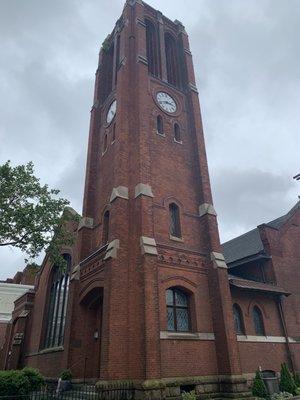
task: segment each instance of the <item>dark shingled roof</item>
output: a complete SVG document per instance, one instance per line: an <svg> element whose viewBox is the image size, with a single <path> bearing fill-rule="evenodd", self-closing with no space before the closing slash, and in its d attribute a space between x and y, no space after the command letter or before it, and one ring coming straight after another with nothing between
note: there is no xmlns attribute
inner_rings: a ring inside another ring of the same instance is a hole
<svg viewBox="0 0 300 400"><path fill-rule="evenodd" d="M264 247L260 237L259 230L256 228L246 233L223 244L223 252L225 259L228 264L237 260L245 258L253 255L258 254L264 251Z"/></svg>
<svg viewBox="0 0 300 400"><path fill-rule="evenodd" d="M260 235L259 230L260 229L256 228L223 244L222 246L225 259L227 264L229 264L239 260L245 259L251 256L260 255L267 255L264 250L264 247ZM285 215L263 225L275 229L280 229L300 208L300 201L298 201L296 205Z"/></svg>
<svg viewBox="0 0 300 400"><path fill-rule="evenodd" d="M273 293L288 296L290 295L290 293L286 291L286 290L276 285L272 285L272 284L254 281L245 279L231 275L229 275L229 279L230 285L241 289L248 290L252 290L259 291L267 293Z"/></svg>

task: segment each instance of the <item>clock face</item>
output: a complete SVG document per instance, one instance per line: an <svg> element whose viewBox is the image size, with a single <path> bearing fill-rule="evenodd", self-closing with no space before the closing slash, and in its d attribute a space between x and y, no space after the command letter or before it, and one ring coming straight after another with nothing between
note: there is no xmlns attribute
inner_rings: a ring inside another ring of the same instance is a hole
<svg viewBox="0 0 300 400"><path fill-rule="evenodd" d="M114 118L116 114L116 109L117 103L115 99L111 104L107 113L106 120L109 125Z"/></svg>
<svg viewBox="0 0 300 400"><path fill-rule="evenodd" d="M157 101L160 107L165 111L169 113L175 113L177 110L177 106L175 100L168 94L164 92L158 92L156 96Z"/></svg>

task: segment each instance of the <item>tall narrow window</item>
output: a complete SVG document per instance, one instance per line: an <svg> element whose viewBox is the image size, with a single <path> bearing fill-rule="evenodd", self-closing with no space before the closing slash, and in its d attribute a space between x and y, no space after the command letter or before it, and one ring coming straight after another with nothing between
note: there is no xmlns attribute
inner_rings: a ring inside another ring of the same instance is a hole
<svg viewBox="0 0 300 400"><path fill-rule="evenodd" d="M169 206L170 227L170 235L176 237L181 238L181 234L180 215L179 208L175 203L171 203Z"/></svg>
<svg viewBox="0 0 300 400"><path fill-rule="evenodd" d="M52 270L49 297L48 301L46 333L44 344L44 348L49 348L61 346L63 344L67 306L69 282L69 277L71 265L71 258L69 254L64 254L63 257L65 259L67 266L64 270L58 266L54 266Z"/></svg>
<svg viewBox="0 0 300 400"><path fill-rule="evenodd" d="M113 125L112 138L112 143L115 142L116 136L116 124Z"/></svg>
<svg viewBox="0 0 300 400"><path fill-rule="evenodd" d="M159 50L158 36L157 31L153 23L147 19L145 20L146 28L146 47L147 51L148 69L149 73L157 77L160 76Z"/></svg>
<svg viewBox="0 0 300 400"><path fill-rule="evenodd" d="M166 291L167 316L167 330L172 331L186 332L190 331L190 322L189 311L188 296L181 290L177 288L171 288Z"/></svg>
<svg viewBox="0 0 300 400"><path fill-rule="evenodd" d="M256 335L259 335L264 336L265 334L265 332L263 318L261 310L256 306L254 306L252 312L253 323L254 325Z"/></svg>
<svg viewBox="0 0 300 400"><path fill-rule="evenodd" d="M103 144L103 153L106 152L108 145L108 138L107 134L105 134Z"/></svg>
<svg viewBox="0 0 300 400"><path fill-rule="evenodd" d="M109 235L109 223L110 215L109 211L107 211L104 213L103 220L103 226L102 237L102 241L103 245L108 243Z"/></svg>
<svg viewBox="0 0 300 400"><path fill-rule="evenodd" d="M245 331L243 317L242 311L239 305L238 304L234 304L233 307L233 312L235 328L236 333L240 335L244 335L245 333Z"/></svg>
<svg viewBox="0 0 300 400"><path fill-rule="evenodd" d="M157 117L157 133L161 135L164 135L163 119L160 115L159 115Z"/></svg>
<svg viewBox="0 0 300 400"><path fill-rule="evenodd" d="M176 42L172 35L171 36L168 32L165 36L165 49L166 59L167 75L167 79L169 83L175 86L180 87L180 70L178 60L178 50Z"/></svg>
<svg viewBox="0 0 300 400"><path fill-rule="evenodd" d="M120 64L120 35L118 35L116 43L116 59L115 68L115 84L117 84L118 71Z"/></svg>
<svg viewBox="0 0 300 400"><path fill-rule="evenodd" d="M102 69L100 77L101 96L100 100L102 104L103 103L112 91L113 78L114 52L114 44L112 43L109 48L105 48L105 50L103 50L102 63Z"/></svg>
<svg viewBox="0 0 300 400"><path fill-rule="evenodd" d="M174 137L176 141L177 142L181 142L181 133L179 125L176 123L175 122L174 129Z"/></svg>

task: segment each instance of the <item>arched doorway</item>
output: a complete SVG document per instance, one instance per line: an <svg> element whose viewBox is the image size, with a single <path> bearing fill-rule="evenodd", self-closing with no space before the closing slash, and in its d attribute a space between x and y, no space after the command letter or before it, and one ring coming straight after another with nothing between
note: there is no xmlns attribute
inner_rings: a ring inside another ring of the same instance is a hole
<svg viewBox="0 0 300 400"><path fill-rule="evenodd" d="M83 312L84 318L83 324L85 329L84 342L84 353L85 359L84 364L85 374L85 378L99 378L100 374L101 341L103 298L103 288L96 287L86 294L82 300L80 306L84 308Z"/></svg>

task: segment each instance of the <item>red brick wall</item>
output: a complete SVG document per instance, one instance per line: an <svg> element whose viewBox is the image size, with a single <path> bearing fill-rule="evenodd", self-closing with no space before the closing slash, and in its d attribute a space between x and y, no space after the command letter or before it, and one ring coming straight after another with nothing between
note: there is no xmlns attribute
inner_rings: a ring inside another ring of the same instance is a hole
<svg viewBox="0 0 300 400"><path fill-rule="evenodd" d="M4 344L6 332L7 325L9 324L1 322L0 323L0 352Z"/></svg>

